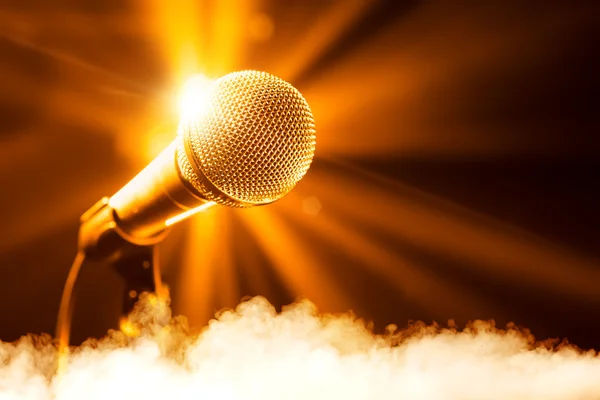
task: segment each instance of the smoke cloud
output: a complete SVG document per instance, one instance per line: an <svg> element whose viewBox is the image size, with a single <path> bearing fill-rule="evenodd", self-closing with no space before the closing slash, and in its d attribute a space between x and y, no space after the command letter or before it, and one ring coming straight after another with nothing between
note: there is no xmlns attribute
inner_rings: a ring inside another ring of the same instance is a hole
<svg viewBox="0 0 600 400"><path fill-rule="evenodd" d="M499 330L490 322L475 321L465 328L430 326L418 323L401 330L391 327L385 335L374 335L365 323L351 315L336 316L319 314L309 301L300 301L278 313L264 298L257 297L241 303L235 310L222 311L201 333L190 332L183 317L172 318L168 302L146 295L130 317L129 334L113 330L102 340L90 340L79 347L71 349L66 367L57 372L57 348L50 336L27 336L14 343L0 343L0 400L149 399L311 399L474 399L600 399L600 357L593 351L585 352L565 343L536 342L529 332L512 326Z"/></svg>

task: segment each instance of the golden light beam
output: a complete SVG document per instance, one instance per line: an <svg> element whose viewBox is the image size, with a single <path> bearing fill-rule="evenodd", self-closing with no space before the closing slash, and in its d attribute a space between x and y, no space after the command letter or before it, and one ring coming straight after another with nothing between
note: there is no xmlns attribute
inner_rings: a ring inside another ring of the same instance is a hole
<svg viewBox="0 0 600 400"><path fill-rule="evenodd" d="M61 50L41 45L26 38L3 32L6 38L12 43L43 55L60 65L60 76L58 80L61 84L57 84L57 80L41 80L31 82L27 74L4 65L0 65L0 80L6 93L14 100L26 104L31 104L31 96L27 93L44 93L44 97L36 100L41 102L44 108L43 119L45 124L54 121L84 126L94 126L94 132L103 133L107 132L121 138L120 132L139 132L148 129L148 121L132 117L132 115L141 115L143 110L153 105L144 101L144 94L149 91L141 85L120 75ZM122 146L128 156L132 155L131 147L128 143Z"/></svg>
<svg viewBox="0 0 600 400"><path fill-rule="evenodd" d="M66 51L45 45L41 45L33 40L8 30L0 31L0 37L1 37L16 45L46 56L54 60L78 69L93 74L87 77L89 79L96 77L109 81L114 85L121 88L122 91L129 94L141 94L145 92L145 88L137 82L127 78L119 74L81 58L77 57Z"/></svg>
<svg viewBox="0 0 600 400"><path fill-rule="evenodd" d="M121 112L122 108L131 108L131 105L138 104L143 97L141 87L133 82L116 74L60 51L52 49L12 37L8 39L19 46L27 48L42 54L61 64L61 71L65 80L65 84L58 86L55 81L45 81L31 82L26 74L4 65L0 66L0 80L6 93L10 95L13 100L24 102L31 102L30 93L46 93L43 101L45 118L83 124L93 124L99 132L123 128L131 118L129 114ZM90 94L85 96L82 92Z"/></svg>
<svg viewBox="0 0 600 400"><path fill-rule="evenodd" d="M424 2L403 17L402 23L395 23L383 29L367 41L355 45L348 54L313 76L300 89L311 105L319 133L319 151L321 156L395 156L404 154L430 156L450 155L457 156L532 153L541 154L546 150L531 139L523 138L520 131L507 131L506 127L486 124L482 127L471 111L475 105L469 94L475 83L473 71L491 80L509 66L526 68L540 62L539 46L552 46L551 40L570 28L564 22L543 20L536 24L535 30L524 19L511 24L500 24L508 18L503 15L493 16L494 8L458 6L450 2L445 4ZM497 29L490 29L489 24L497 24Z"/></svg>
<svg viewBox="0 0 600 400"><path fill-rule="evenodd" d="M357 22L356 21L377 1L373 0L351 0L335 2L318 13L310 23L306 25L304 33L297 38L293 46L289 46L289 50L279 59L273 61L272 73L290 82L294 82L297 77L309 67L327 50L337 42L344 33Z"/></svg>
<svg viewBox="0 0 600 400"><path fill-rule="evenodd" d="M228 238L229 242L227 246L222 246L217 256L218 260L212 261L215 267L213 283L217 289L214 293L214 309L219 310L225 308L234 308L239 304L241 297L239 286L239 278L234 263L232 254L235 249L231 240L232 236L232 219L230 213L224 212L232 210L224 209L220 216L218 227L214 234L221 238Z"/></svg>
<svg viewBox="0 0 600 400"><path fill-rule="evenodd" d="M81 212L88 204L83 203L82 199L93 199L98 196L98 187L112 188L119 184L122 178L111 176L104 176L94 181L94 185L81 185L77 188L76 195L59 195L53 198L45 198L45 207L39 207L39 198L22 199L20 206L28 212L11 213L3 219L3 231L7 234L0 234L0 240L6 249L16 248L33 242L37 239L49 234L64 225L65 221L77 221ZM57 193L69 193L72 185L64 186L56 187Z"/></svg>
<svg viewBox="0 0 600 400"><path fill-rule="evenodd" d="M298 211L301 207L303 197L300 193L289 194L290 198L286 203L285 213L286 219L292 221L291 227L298 229L308 229L316 235L315 239L320 243L343 249L353 259L360 260L366 271L379 277L394 286L397 290L415 303L442 319L450 315L458 319L467 319L474 314L480 316L489 315L492 309L496 318L502 318L500 310L496 310L492 303L481 297L471 294L440 276L401 256L400 252L388 249L345 225L325 210L314 217L307 217Z"/></svg>
<svg viewBox="0 0 600 400"><path fill-rule="evenodd" d="M238 257L237 260L241 260L237 265L241 271L240 278L244 280L249 289L249 292L240 293L244 296L249 296L258 295L266 297L268 299L272 298L271 296L276 289L271 284L264 270L269 267L265 265L260 250L253 240L245 240L251 236L242 235L240 240L236 240L234 251ZM234 226L239 226L243 224L236 215L235 221L237 222Z"/></svg>
<svg viewBox="0 0 600 400"><path fill-rule="evenodd" d="M163 102L155 110L156 119L171 122L152 129L137 129L138 135L131 135L120 138L120 147L127 149L137 142L143 142L146 149L139 154L140 162L146 162L150 160L164 148L172 139L180 118L188 112L190 107L189 94L189 80L193 77L202 77L207 80L210 75L212 59L210 51L211 22L214 18L212 11L212 2L204 0L178 0L167 2L160 0L138 1L137 6L147 18L146 30L148 35L155 38L159 44L169 80L175 89L166 94ZM171 112L165 112L166 108Z"/></svg>
<svg viewBox="0 0 600 400"><path fill-rule="evenodd" d="M115 12L105 13L78 11L80 10L54 9L43 8L39 10L29 8L25 10L13 9L6 9L0 10L0 30L6 33L11 31L11 36L30 39L42 37L48 33L71 35L87 38L97 38L105 34L102 28L109 28L112 33L124 36L142 37L144 33L142 28L145 22L143 16L135 13Z"/></svg>
<svg viewBox="0 0 600 400"><path fill-rule="evenodd" d="M516 282L526 282L537 287L545 287L572 297L599 302L600 298L596 283L600 280L600 274L594 261L531 233L403 184L378 179L375 174L362 174L356 168L349 174L342 174L320 170L311 171L312 178L302 183L303 193L310 193L335 208L340 218L384 232L390 233L402 240L452 258L475 263L489 274Z"/></svg>
<svg viewBox="0 0 600 400"><path fill-rule="evenodd" d="M308 298L321 308L336 312L343 312L354 307L348 295L341 290L335 279L324 270L319 270L319 263L312 255L312 253L302 246L291 229L278 217L268 210L261 207L256 207L239 214L241 220L252 234L258 245L271 261L286 288L296 296Z"/></svg>
<svg viewBox="0 0 600 400"><path fill-rule="evenodd" d="M215 277L218 262L222 253L228 250L229 243L227 236L221 235L220 224L222 211L217 207L209 209L187 222L188 232L188 238L185 246L179 281L175 283L177 290L171 290L174 304L178 304L178 312L187 317L193 326L202 326L214 316L214 300L216 293Z"/></svg>
<svg viewBox="0 0 600 400"><path fill-rule="evenodd" d="M260 5L261 1L253 0L240 1L234 0L220 0L212 3L213 8L211 13L210 36L213 39L210 44L210 51L209 56L210 64L210 75L214 77L222 76L239 68L243 63L244 58L248 43L248 33L250 17Z"/></svg>
<svg viewBox="0 0 600 400"><path fill-rule="evenodd" d="M179 86L192 74L205 72L208 57L206 43L208 33L207 22L208 18L207 7L208 1L186 0L176 0L172 1L152 0L145 1L141 0L137 3L148 18L147 29L149 34L157 40L163 53L163 58L171 74L174 85Z"/></svg>

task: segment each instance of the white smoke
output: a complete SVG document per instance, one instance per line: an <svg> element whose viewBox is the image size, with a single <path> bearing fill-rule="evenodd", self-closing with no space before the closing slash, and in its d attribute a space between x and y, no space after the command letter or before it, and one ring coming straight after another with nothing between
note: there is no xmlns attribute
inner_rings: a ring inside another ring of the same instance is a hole
<svg viewBox="0 0 600 400"><path fill-rule="evenodd" d="M497 329L490 323L478 321L461 330L416 324L402 331L391 327L386 335L374 335L363 322L350 315L339 316L319 315L311 303L302 300L279 313L264 299L258 297L242 303L234 310L222 312L199 334L190 333L183 318L172 318L167 303L147 296L138 306L129 319L138 334L129 337L122 332L110 332L107 337L72 349L65 369L57 373L57 349L49 336L28 336L15 343L0 343L0 399L70 400L93 399L311 399L474 399L600 399L600 357L593 351L585 352L564 344L536 343L529 332L512 327Z"/></svg>

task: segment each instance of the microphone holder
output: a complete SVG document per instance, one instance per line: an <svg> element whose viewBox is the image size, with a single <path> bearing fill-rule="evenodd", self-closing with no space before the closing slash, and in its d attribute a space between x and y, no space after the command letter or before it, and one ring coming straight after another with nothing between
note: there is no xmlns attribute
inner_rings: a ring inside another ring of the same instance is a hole
<svg viewBox="0 0 600 400"><path fill-rule="evenodd" d="M123 278L125 285L124 291L122 316L125 317L131 312L141 293L146 292L155 293L160 296L165 293L161 278L158 255L158 244L168 233L168 228L148 238L132 237L119 227L117 215L109 204L109 200L106 196L98 202L82 215L80 220L79 243L79 249L84 252L87 258L94 261L107 262Z"/></svg>
<svg viewBox="0 0 600 400"><path fill-rule="evenodd" d="M159 266L157 245L149 246L135 246L120 254L118 258L110 262L111 265L123 279L125 284L124 288L122 310L122 317L126 317L133 309L135 304L139 299L140 294L144 292L157 293L162 284L160 277L160 270Z"/></svg>

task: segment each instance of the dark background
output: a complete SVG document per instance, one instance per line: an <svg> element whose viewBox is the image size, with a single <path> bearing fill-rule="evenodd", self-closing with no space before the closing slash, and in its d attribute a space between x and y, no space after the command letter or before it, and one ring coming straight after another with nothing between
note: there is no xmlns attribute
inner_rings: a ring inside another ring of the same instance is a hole
<svg viewBox="0 0 600 400"><path fill-rule="evenodd" d="M288 79L305 95L315 114L318 135L317 154L311 170L293 193L276 204L255 210L212 209L176 227L161 248L162 267L173 298L174 313L188 316L193 327L201 327L216 310L237 305L243 296L261 294L278 306L306 296L325 311L353 310L380 330L389 322L403 327L410 320L433 321L495 319L500 326L512 321L531 329L538 338L563 337L582 347L600 349L600 257L598 101L598 7L592 2L525 2L495 1L458 5L452 1L331 1L169 2L169 8L156 1L3 1L0 10L0 203L2 226L0 233L0 340L11 341L27 333L53 332L61 290L76 249L78 217L102 196L114 193L173 138L177 120L172 101L187 75L199 71L213 78L238 69L261 69ZM107 266L88 264L78 283L73 338L76 343L116 325L121 299L121 281ZM192 64L178 61L188 42L192 42Z"/></svg>

